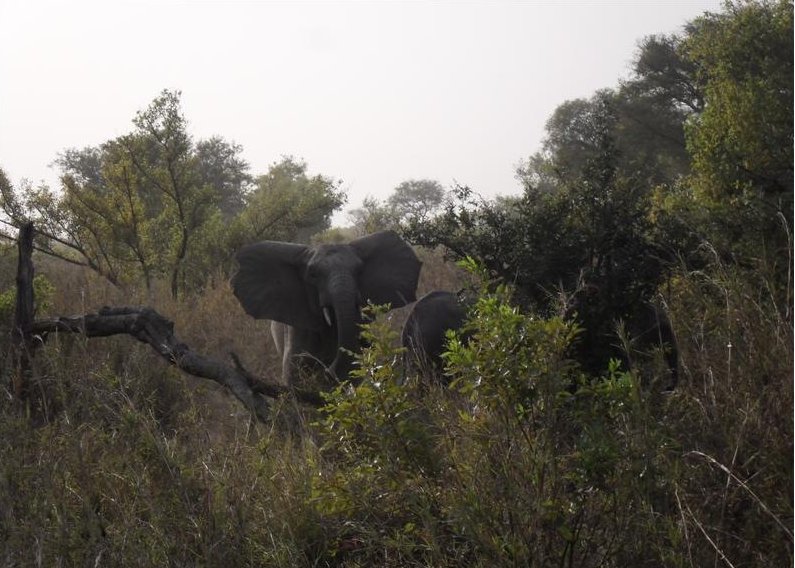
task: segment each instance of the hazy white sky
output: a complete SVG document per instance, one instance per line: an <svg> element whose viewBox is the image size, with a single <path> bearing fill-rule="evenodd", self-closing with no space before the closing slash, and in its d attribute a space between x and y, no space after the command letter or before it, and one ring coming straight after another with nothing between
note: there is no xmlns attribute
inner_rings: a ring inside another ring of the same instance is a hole
<svg viewBox="0 0 795 568"><path fill-rule="evenodd" d="M539 148L546 119L565 100L588 96L626 76L639 39L649 34L678 32L684 23L706 11L721 11L721 0L658 0L479 2L312 2L128 0L0 0L0 165L15 184L23 178L56 186L58 172L49 164L66 148L93 146L131 130L133 116L165 88L182 90L183 109L195 138L217 135L241 144L254 174L263 173L284 154L306 159L310 171L341 179L349 195L348 209L359 205L366 194L384 198L405 179L432 178L447 186L458 181L487 196L521 191L513 176L516 164Z"/></svg>

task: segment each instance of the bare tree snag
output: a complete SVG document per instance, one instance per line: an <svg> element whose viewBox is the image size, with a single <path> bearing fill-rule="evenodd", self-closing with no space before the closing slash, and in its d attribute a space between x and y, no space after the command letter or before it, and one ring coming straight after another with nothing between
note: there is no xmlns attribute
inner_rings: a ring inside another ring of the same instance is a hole
<svg viewBox="0 0 795 568"><path fill-rule="evenodd" d="M17 279L17 299L14 326L15 373L12 380L15 398L24 399L30 382L31 362L35 348L44 344L50 333L75 333L90 337L104 337L121 334L129 335L148 345L171 364L188 374L212 380L226 387L262 422L269 418L269 405L266 397L274 398L292 393L299 401L319 407L325 402L318 392L294 389L262 380L245 370L237 357L232 354L234 366L195 352L174 335L174 323L150 308L118 307L104 307L96 314L38 320L33 320L33 265L31 257L33 248L33 225L29 222L19 232L19 265Z"/></svg>
<svg viewBox="0 0 795 568"><path fill-rule="evenodd" d="M33 325L34 311L33 283L34 269L32 261L33 239L33 222L29 222L20 227L18 242L18 267L16 281L16 298L12 337L14 368L12 375L12 391L17 400L23 400L27 394L31 376L31 359L33 346L31 330Z"/></svg>

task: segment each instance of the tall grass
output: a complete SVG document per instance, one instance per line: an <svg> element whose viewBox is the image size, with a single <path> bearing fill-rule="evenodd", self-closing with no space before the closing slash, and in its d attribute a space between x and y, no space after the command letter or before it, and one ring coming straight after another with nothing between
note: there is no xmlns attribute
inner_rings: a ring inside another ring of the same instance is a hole
<svg viewBox="0 0 795 568"><path fill-rule="evenodd" d="M128 338L52 337L37 355L34 403L24 409L4 395L0 404L0 564L7 566L159 565L190 566L787 566L792 558L792 327L790 297L777 298L760 271L743 270L718 263L701 272L680 271L663 291L681 353L681 382L672 394L645 388L638 369L606 368L602 377L586 377L565 355L574 330L569 323L520 313L512 307L509 289L482 290L472 315L469 345L453 341L448 360L451 389L410 377L408 386L398 386L400 352L394 326L380 318L369 330L372 347L363 353L359 388L344 386L330 393L325 410L301 409L296 422L292 401L276 404L274 424L254 424L237 402L212 383L180 374ZM246 318L222 277L191 298L173 301L166 291L121 293L84 274L45 263L42 270L56 287L48 307L54 314L92 311L104 304L148 303L176 322L176 334L193 348L222 358L234 350L255 372L279 376L266 324ZM457 288L459 274L428 255L422 289Z"/></svg>

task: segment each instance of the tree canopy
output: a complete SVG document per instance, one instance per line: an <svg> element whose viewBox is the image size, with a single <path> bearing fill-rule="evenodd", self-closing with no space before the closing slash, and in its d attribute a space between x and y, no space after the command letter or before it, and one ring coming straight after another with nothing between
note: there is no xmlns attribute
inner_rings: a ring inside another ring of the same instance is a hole
<svg viewBox="0 0 795 568"><path fill-rule="evenodd" d="M386 200L382 201L371 196L366 197L361 206L349 212L349 217L355 229L361 234L397 227L408 224L429 221L432 217L440 212L446 196L446 190L438 181L429 179L411 179L402 182L394 188Z"/></svg>
<svg viewBox="0 0 795 568"><path fill-rule="evenodd" d="M257 239L299 240L327 227L332 213L344 203L345 197L337 182L324 176L307 177L307 164L288 157L254 180L242 155L242 147L217 136L204 140L193 140L181 108L180 92L164 91L133 118L133 131L94 147L64 150L55 161L61 171L61 192L24 183L16 190L4 174L0 181L0 205L12 225L19 226L27 219L35 219L40 236L38 247L49 254L90 268L116 284L141 282L148 290L156 279L167 278L173 296L186 288L200 286L215 267L228 265L235 246Z"/></svg>
<svg viewBox="0 0 795 568"><path fill-rule="evenodd" d="M702 268L716 252L720 259L775 273L781 285L774 293L783 295L781 305L787 305L791 246L793 177L792 172L792 3L784 1L728 3L725 13L709 14L688 23L682 36L651 36L640 42L631 77L613 89L603 89L590 98L563 102L548 120L543 148L522 164L517 173L525 188L521 199L485 201L468 188L460 188L443 213L430 221L410 223L405 234L416 243L445 247L455 259L473 255L504 280L515 283L526 301L544 312L555 308L555 290L573 293L584 285L597 289L599 301L581 315L593 330L615 319L625 319L651 298L675 265L683 261L691 268Z"/></svg>

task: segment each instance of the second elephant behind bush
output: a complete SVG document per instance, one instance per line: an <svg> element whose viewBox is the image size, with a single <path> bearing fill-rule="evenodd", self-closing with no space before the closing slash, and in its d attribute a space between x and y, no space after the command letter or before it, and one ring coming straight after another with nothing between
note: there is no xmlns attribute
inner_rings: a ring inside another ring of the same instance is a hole
<svg viewBox="0 0 795 568"><path fill-rule="evenodd" d="M428 293L418 300L412 308L403 327L401 338L402 344L406 351L404 362L407 371L411 369L417 370L425 376L440 377L443 369L443 361L441 356L445 349L447 330L458 330L466 320L467 306L455 292L437 290Z"/></svg>

